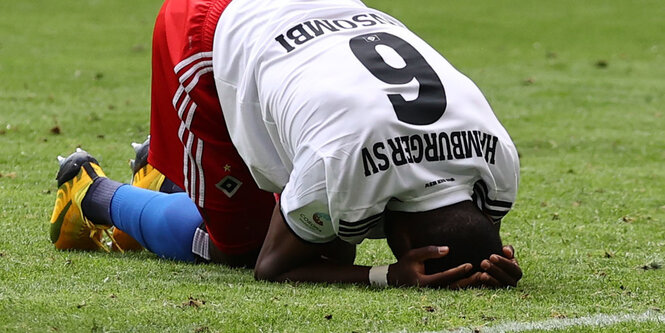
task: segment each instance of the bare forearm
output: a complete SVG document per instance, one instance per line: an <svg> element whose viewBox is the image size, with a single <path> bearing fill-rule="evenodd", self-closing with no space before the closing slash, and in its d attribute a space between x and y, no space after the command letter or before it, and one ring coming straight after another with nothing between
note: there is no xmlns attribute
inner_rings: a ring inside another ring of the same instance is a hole
<svg viewBox="0 0 665 333"><path fill-rule="evenodd" d="M295 282L316 282L339 283L370 284L368 279L370 267L366 266L336 264L329 262L318 262L307 265L296 267L290 270L277 275L272 280L276 282L294 281Z"/></svg>

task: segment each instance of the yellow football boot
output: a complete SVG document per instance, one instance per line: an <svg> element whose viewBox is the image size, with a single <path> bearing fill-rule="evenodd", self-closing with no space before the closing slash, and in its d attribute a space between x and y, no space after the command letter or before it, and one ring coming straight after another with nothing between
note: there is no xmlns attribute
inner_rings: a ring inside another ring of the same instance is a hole
<svg viewBox="0 0 665 333"><path fill-rule="evenodd" d="M132 185L143 188L155 191L160 191L160 189L165 180L165 176L151 165L147 164L135 172L132 179Z"/></svg>
<svg viewBox="0 0 665 333"><path fill-rule="evenodd" d="M81 209L81 203L94 180L105 175L96 159L78 147L76 152L66 158L58 156L60 167L56 178L58 182L58 188L56 201L50 222L50 238L55 247L60 250L76 249L81 250L95 250L102 249L108 251L107 247L101 241L102 233L106 232L113 241L108 229L112 226L103 224L95 224L84 216Z"/></svg>

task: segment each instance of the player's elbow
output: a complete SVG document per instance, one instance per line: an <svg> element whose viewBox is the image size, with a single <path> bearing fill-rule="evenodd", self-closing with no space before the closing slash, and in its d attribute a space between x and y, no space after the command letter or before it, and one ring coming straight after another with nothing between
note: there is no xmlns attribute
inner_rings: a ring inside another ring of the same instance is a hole
<svg viewBox="0 0 665 333"><path fill-rule="evenodd" d="M283 273L283 271L279 269L279 266L275 260L269 256L260 256L256 263L254 270L254 278L259 281L281 282L281 279L279 278Z"/></svg>

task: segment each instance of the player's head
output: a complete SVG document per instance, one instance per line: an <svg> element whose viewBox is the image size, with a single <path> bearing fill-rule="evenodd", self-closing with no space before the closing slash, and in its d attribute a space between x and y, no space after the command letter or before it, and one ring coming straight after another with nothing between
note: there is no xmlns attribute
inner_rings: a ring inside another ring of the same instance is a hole
<svg viewBox="0 0 665 333"><path fill-rule="evenodd" d="M442 258L425 261L425 271L429 274L446 270L465 263L471 263L475 271L479 270L480 262L493 254L500 254L502 245L497 226L470 201L465 201L456 204L424 212L411 213L390 211L386 215L385 230L388 243L396 257L399 258L411 249L433 245L450 247L449 254Z"/></svg>

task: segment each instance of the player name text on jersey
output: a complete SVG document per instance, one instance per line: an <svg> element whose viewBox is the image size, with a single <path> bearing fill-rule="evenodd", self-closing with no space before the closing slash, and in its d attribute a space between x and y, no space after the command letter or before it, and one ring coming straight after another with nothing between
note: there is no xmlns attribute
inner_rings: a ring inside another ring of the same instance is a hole
<svg viewBox="0 0 665 333"><path fill-rule="evenodd" d="M476 130L468 130L466 131L458 131L420 134L390 138L364 147L361 150L365 177L387 170L393 165L398 166L415 163L462 159L477 157L484 157L486 162L490 164L495 164L495 157L498 140L496 136Z"/></svg>
<svg viewBox="0 0 665 333"><path fill-rule="evenodd" d="M294 50L299 46L303 44L327 33L333 33L338 31L354 29L379 25L384 25L388 24L401 26L401 24L393 19L374 13L365 13L355 15L350 17L337 19L314 19L303 22L296 25L274 38L288 53Z"/></svg>

